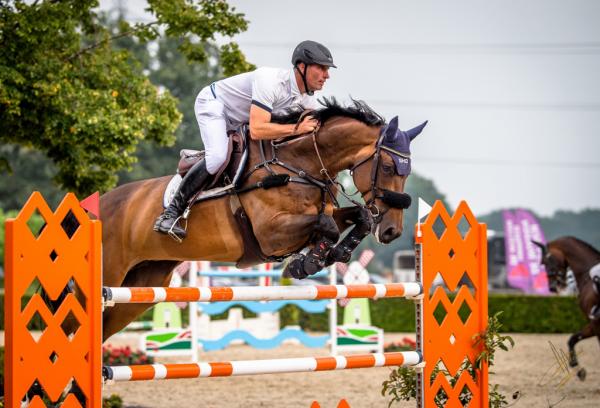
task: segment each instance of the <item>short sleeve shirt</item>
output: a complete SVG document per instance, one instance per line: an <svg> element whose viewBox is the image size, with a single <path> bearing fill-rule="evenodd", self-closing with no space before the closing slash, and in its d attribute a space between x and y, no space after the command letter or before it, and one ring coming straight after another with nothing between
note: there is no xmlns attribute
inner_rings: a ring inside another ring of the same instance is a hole
<svg viewBox="0 0 600 408"><path fill-rule="evenodd" d="M250 105L255 105L271 113L276 114L284 113L290 107L299 106L305 109L316 109L319 105L315 97L307 94L301 94L298 87L293 70L280 69L267 67L262 67L254 71L238 75L215 82L215 97L225 105L225 113L230 125L237 126L249 121Z"/></svg>

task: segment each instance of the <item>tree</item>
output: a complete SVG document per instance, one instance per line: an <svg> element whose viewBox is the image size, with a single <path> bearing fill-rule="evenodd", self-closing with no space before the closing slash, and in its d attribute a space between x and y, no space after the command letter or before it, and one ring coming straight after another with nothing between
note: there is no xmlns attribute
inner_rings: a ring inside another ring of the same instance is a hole
<svg viewBox="0 0 600 408"><path fill-rule="evenodd" d="M111 188L116 182L116 172L134 164L136 147L142 139L163 145L173 144L175 131L182 120L175 97L166 89L157 88L143 73L141 66L129 51L114 48L111 43L116 39L128 37L141 44L156 39L162 31L166 37L180 38L179 49L190 62L205 62L209 55L207 50L216 33L231 36L248 28L246 20L225 2L217 0L150 0L148 10L156 19L148 23L132 25L122 21L117 30L109 30L93 9L99 4L95 0L36 1L32 3L0 0L0 136L3 146L12 145L41 152L51 160L56 167L54 179L59 185L80 195ZM225 76L251 68L235 43L228 43L218 50ZM4 173L11 170L7 156L0 158ZM4 147L0 154L7 154Z"/></svg>

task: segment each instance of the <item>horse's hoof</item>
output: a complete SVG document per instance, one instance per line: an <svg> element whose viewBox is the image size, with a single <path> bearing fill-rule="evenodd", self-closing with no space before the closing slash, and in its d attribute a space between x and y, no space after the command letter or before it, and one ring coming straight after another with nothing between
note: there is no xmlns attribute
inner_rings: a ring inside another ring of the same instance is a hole
<svg viewBox="0 0 600 408"><path fill-rule="evenodd" d="M578 377L580 381L585 381L587 373L585 369L586 368L582 368L577 371L577 377Z"/></svg>
<svg viewBox="0 0 600 408"><path fill-rule="evenodd" d="M294 279L305 279L308 275L304 269L304 265L305 255L300 255L293 258L288 264L286 268L284 273L291 275Z"/></svg>

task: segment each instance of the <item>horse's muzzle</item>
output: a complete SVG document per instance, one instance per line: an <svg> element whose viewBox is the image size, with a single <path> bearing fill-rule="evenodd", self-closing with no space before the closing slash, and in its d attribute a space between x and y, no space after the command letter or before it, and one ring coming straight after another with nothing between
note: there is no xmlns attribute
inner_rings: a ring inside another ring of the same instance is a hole
<svg viewBox="0 0 600 408"><path fill-rule="evenodd" d="M401 209L406 209L410 207L412 201L411 196L403 192L401 193L396 192L389 190L383 190L383 196L379 197L386 205L392 208Z"/></svg>

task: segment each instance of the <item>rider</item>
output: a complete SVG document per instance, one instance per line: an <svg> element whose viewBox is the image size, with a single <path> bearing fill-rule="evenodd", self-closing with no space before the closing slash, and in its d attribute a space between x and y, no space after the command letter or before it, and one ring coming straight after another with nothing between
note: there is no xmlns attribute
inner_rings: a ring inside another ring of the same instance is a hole
<svg viewBox="0 0 600 408"><path fill-rule="evenodd" d="M298 125L290 124L276 124L270 122L272 113L284 113L289 107L300 106L305 109L315 109L318 105L313 92L322 89L325 82L329 77L329 67L335 67L331 53L324 45L308 40L297 45L292 56L293 69L281 69L264 67L215 82L201 90L196 99L195 112L205 149L205 158L196 163L186 174L169 205L157 219L153 229L161 233L174 234L182 240L186 235L186 231L178 225L178 221L194 193L206 187L224 163L227 157L228 141L227 131L236 129L244 123L249 123L251 138L256 140L267 139L274 139L284 136L308 133L316 129L317 121L308 115Z"/></svg>
<svg viewBox="0 0 600 408"><path fill-rule="evenodd" d="M596 293L598 299L598 303L594 305L590 311L590 316L589 314L590 319L595 320L600 320L600 264L597 264L591 268L589 272L590 278L591 276L593 288Z"/></svg>

